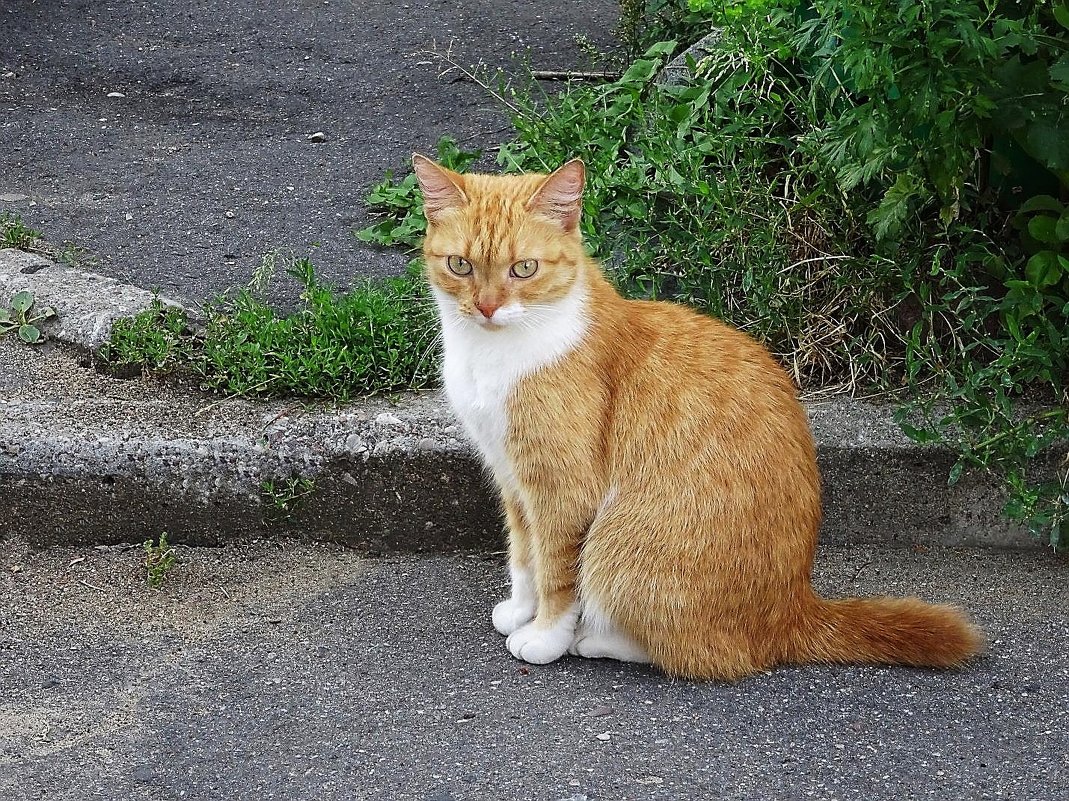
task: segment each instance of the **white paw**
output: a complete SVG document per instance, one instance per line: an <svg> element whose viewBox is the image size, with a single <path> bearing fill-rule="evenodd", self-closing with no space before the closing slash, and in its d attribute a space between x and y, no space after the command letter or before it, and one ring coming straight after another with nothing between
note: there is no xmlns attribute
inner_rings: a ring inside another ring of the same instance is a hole
<svg viewBox="0 0 1069 801"><path fill-rule="evenodd" d="M599 632L582 626L576 633L574 638L568 649L569 654L586 658L597 659L605 658L628 662L649 663L650 658L643 648L628 636L618 632Z"/></svg>
<svg viewBox="0 0 1069 801"><path fill-rule="evenodd" d="M536 605L533 599L529 600L513 597L500 602L494 607L492 614L492 621L495 629L501 634L507 636L511 634L534 618L536 611Z"/></svg>
<svg viewBox="0 0 1069 801"><path fill-rule="evenodd" d="M523 661L534 664L548 664L565 654L574 637L575 618L566 614L559 622L547 629L532 622L527 624L518 629L509 636L506 642L507 647L514 657Z"/></svg>

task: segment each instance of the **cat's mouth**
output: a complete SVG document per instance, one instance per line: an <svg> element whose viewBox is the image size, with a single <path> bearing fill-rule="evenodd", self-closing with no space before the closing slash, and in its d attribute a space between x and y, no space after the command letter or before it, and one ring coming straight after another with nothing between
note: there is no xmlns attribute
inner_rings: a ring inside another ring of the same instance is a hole
<svg viewBox="0 0 1069 801"><path fill-rule="evenodd" d="M506 321L495 320L491 318L487 318L480 314L472 315L473 320L479 327L490 330L496 330L504 328L508 326L508 322Z"/></svg>

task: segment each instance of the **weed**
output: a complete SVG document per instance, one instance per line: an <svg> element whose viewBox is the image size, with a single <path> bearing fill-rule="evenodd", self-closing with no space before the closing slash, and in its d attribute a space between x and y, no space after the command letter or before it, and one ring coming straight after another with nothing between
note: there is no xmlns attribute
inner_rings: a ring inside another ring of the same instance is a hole
<svg viewBox="0 0 1069 801"><path fill-rule="evenodd" d="M19 215L3 211L0 215L0 248L28 249L32 247L41 236L41 232L28 227L22 221Z"/></svg>
<svg viewBox="0 0 1069 801"><path fill-rule="evenodd" d="M16 293L11 299L9 308L0 307L0 336L11 331L16 331L19 339L28 344L36 344L43 341L43 335L37 324L56 316L55 310L49 306L37 308L34 297L31 292L25 290Z"/></svg>
<svg viewBox="0 0 1069 801"><path fill-rule="evenodd" d="M345 294L320 284L310 260L294 260L286 271L302 284L301 306L291 313L282 313L257 297L275 263L271 256L253 282L257 285L206 303L204 328L194 333L183 312L153 304L153 308L116 326L109 342L99 353L102 360L116 369L133 365L151 373L182 373L196 376L204 389L231 395L261 396L291 395L345 400L358 395L424 387L434 382L436 336L433 310L417 268L413 266L404 276L383 280L366 280Z"/></svg>
<svg viewBox="0 0 1069 801"><path fill-rule="evenodd" d="M260 487L265 500L269 503L275 514L285 518L292 515L315 490L315 480L307 477L291 477L280 481L266 480L261 483Z"/></svg>
<svg viewBox="0 0 1069 801"><path fill-rule="evenodd" d="M424 231L423 200L414 174L410 173L397 182L389 171L383 182L373 188L366 199L370 213L380 218L377 222L353 234L363 242L385 246L402 245L413 251L419 249ZM437 144L437 159L443 166L458 171L464 171L481 156L480 151L466 151L459 148L455 140L450 137L442 137Z"/></svg>
<svg viewBox="0 0 1069 801"><path fill-rule="evenodd" d="M114 324L109 341L103 347L100 354L104 361L115 366L135 366L147 373L161 373L176 368L188 354L190 349L189 328L185 313L182 309L166 305L157 296L152 299L150 308L133 317L120 319Z"/></svg>
<svg viewBox="0 0 1069 801"><path fill-rule="evenodd" d="M164 582L177 559L175 549L168 543L167 532L162 532L157 543L147 539L143 544L145 555L146 578L149 588L158 589Z"/></svg>

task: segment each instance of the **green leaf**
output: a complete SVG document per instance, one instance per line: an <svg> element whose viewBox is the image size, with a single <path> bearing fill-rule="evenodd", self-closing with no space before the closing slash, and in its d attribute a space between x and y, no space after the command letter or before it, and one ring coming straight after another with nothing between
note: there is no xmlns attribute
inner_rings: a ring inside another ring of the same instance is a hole
<svg viewBox="0 0 1069 801"><path fill-rule="evenodd" d="M1047 195L1036 195L1025 201L1019 208L1019 212L1024 213L1039 211L1051 211L1060 214L1064 211L1064 205L1054 197Z"/></svg>
<svg viewBox="0 0 1069 801"><path fill-rule="evenodd" d="M1057 254L1049 250L1044 250L1031 256L1026 264L1025 272L1028 279L1035 287L1041 287L1054 285L1060 281L1062 273Z"/></svg>
<svg viewBox="0 0 1069 801"><path fill-rule="evenodd" d="M1059 243L1069 242L1069 211L1066 211L1058 220L1054 229L1054 235Z"/></svg>
<svg viewBox="0 0 1069 801"><path fill-rule="evenodd" d="M41 333L39 329L32 325L23 325L19 327L18 335L21 340L27 343L32 344L38 342L41 337Z"/></svg>
<svg viewBox="0 0 1069 801"><path fill-rule="evenodd" d="M1069 170L1069 137L1064 130L1048 124L1038 123L1032 125L1028 132L1026 139L1029 153L1049 169L1060 171Z"/></svg>
<svg viewBox="0 0 1069 801"><path fill-rule="evenodd" d="M32 293L28 291L20 291L14 295L11 301L11 308L19 313L24 313L32 307L34 301Z"/></svg>
<svg viewBox="0 0 1069 801"><path fill-rule="evenodd" d="M928 443L940 441L939 435L931 431L917 428L905 422L900 422L899 425L903 432L912 440L919 443Z"/></svg>
<svg viewBox="0 0 1069 801"><path fill-rule="evenodd" d="M5 323L11 321L11 316L10 311L6 309L0 308L0 323Z"/></svg>
<svg viewBox="0 0 1069 801"><path fill-rule="evenodd" d="M1069 9L1064 5L1055 5L1053 11L1053 15L1058 22L1069 31Z"/></svg>
<svg viewBox="0 0 1069 801"><path fill-rule="evenodd" d="M656 73L660 66L660 62L648 59L637 59L627 69L620 79L621 83L638 83L643 84L649 82Z"/></svg>
<svg viewBox="0 0 1069 801"><path fill-rule="evenodd" d="M1052 83L1059 85L1069 86L1069 58L1064 58L1049 67L1049 75Z"/></svg>
<svg viewBox="0 0 1069 801"><path fill-rule="evenodd" d="M1036 240L1045 244L1053 244L1057 242L1057 238L1055 234L1056 219L1046 215L1037 215L1030 220L1027 227L1029 232Z"/></svg>
<svg viewBox="0 0 1069 801"><path fill-rule="evenodd" d="M647 58L668 57L673 53L677 45L676 40L668 40L658 42L652 45L644 54Z"/></svg>

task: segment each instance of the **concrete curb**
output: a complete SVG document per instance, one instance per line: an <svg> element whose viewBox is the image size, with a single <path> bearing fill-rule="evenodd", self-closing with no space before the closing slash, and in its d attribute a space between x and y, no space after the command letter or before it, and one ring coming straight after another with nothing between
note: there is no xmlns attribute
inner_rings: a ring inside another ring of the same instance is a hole
<svg viewBox="0 0 1069 801"><path fill-rule="evenodd" d="M50 305L57 311L57 317L41 325L45 334L59 342L94 351L108 340L115 321L122 317L133 316L149 307L153 298L152 293L105 276L58 264L41 254L11 249L0 249L0 303L6 303L17 291L30 290L40 306ZM160 297L166 305L179 306L175 301Z"/></svg>
<svg viewBox="0 0 1069 801"><path fill-rule="evenodd" d="M448 552L502 547L497 505L480 468L445 404L434 394L420 394L390 402L377 398L337 410L309 410L283 404L229 401L209 407L205 401L134 403L105 398L72 402L0 402L0 503L8 511L0 520L0 538L17 535L36 545L137 541L167 530L174 541L212 545L237 536L280 534L343 542L370 552ZM1037 542L999 517L1000 500L992 486L976 479L948 488L945 480L954 456L941 449L916 446L897 433L888 411L851 400L810 406L824 481L824 541L1007 547L1035 547ZM314 491L287 514L277 510L262 484L296 477L314 479Z"/></svg>
<svg viewBox="0 0 1069 801"><path fill-rule="evenodd" d="M292 535L343 542L369 552L450 552L504 547L495 495L448 408L436 394L407 395L395 401L375 398L340 408L311 408L299 402L216 401L191 393L165 391L33 396L5 391L0 380L0 505L0 538L18 536L36 545L138 542L167 530L174 542L212 545L240 536ZM822 538L830 542L1038 548L1040 543L999 516L1002 500L993 483L976 476L949 488L946 479L955 458L948 450L912 443L896 428L889 409L848 399L808 405L823 475L825 516ZM150 293L56 265L35 255L0 250L0 288L29 288L61 313L53 338L85 348L104 342L113 319L146 307ZM262 484L298 478L314 480L313 492L283 509Z"/></svg>

